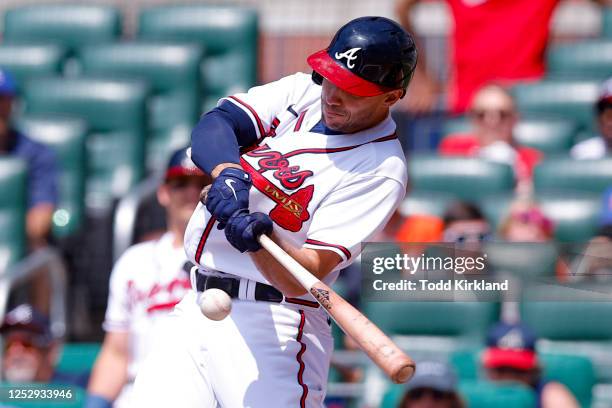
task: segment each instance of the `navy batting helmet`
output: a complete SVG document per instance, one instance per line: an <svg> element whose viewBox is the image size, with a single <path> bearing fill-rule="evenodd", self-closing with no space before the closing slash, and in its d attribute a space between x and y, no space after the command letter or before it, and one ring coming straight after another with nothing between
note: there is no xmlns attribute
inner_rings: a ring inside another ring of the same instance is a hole
<svg viewBox="0 0 612 408"><path fill-rule="evenodd" d="M328 47L309 56L307 61L313 70L313 80L320 85L323 77L345 91L358 96L375 96L394 90L401 89L405 91L411 79L417 63L417 52L414 40L399 24L387 18L370 16L355 19L349 22L338 30Z"/></svg>

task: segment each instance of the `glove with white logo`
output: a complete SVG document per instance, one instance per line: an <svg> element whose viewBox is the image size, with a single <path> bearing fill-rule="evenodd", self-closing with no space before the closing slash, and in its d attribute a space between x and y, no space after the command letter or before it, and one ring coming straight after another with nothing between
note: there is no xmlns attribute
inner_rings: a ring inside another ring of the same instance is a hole
<svg viewBox="0 0 612 408"><path fill-rule="evenodd" d="M241 169L230 167L223 170L213 182L206 196L205 205L209 212L216 218L219 223L217 229L223 229L231 215L237 211L243 209L248 209L249 201L249 193L252 183L250 175Z"/></svg>
<svg viewBox="0 0 612 408"><path fill-rule="evenodd" d="M229 219L225 228L225 234L227 239L230 244L241 252L247 251L254 252L262 248L257 239L260 235L272 233L273 227L273 223L271 219L268 215L259 212L251 213L243 209L235 212Z"/></svg>

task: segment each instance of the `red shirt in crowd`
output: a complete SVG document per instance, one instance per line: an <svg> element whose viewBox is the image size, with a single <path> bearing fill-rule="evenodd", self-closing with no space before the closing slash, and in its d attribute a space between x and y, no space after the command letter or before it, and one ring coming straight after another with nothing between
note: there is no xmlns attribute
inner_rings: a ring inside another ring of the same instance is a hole
<svg viewBox="0 0 612 408"><path fill-rule="evenodd" d="M451 8L455 26L449 45L451 54L452 68L449 93L449 107L455 113L465 112L475 91L489 82L512 83L518 80L530 80L540 78L544 72L544 57L549 35L549 27L553 12L559 0L446 0Z"/></svg>

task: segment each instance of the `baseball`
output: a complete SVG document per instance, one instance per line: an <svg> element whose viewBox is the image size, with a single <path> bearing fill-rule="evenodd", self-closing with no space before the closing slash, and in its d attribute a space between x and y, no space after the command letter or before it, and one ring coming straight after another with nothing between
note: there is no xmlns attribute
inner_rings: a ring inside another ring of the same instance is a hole
<svg viewBox="0 0 612 408"><path fill-rule="evenodd" d="M231 312L232 306L231 297L221 289L213 288L205 291L201 294L199 301L200 310L209 319L217 321L223 320Z"/></svg>

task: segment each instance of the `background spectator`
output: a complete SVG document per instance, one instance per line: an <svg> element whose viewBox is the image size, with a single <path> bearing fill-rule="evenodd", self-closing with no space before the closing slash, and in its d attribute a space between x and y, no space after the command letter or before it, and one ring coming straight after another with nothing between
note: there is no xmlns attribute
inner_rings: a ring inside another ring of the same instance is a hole
<svg viewBox="0 0 612 408"><path fill-rule="evenodd" d="M542 368L535 350L536 336L529 328L521 324L513 324L499 323L490 330L487 341L487 347L482 358L482 363L488 379L495 381L515 381L523 383L533 389L536 393L539 407L546 408L579 407L578 403L567 387L558 382L548 381L541 376Z"/></svg>
<svg viewBox="0 0 612 408"><path fill-rule="evenodd" d="M535 149L518 145L514 142L513 133L518 120L518 114L514 100L507 90L498 85L491 84L483 87L476 92L472 101L469 114L473 129L472 133L450 135L443 139L439 147L439 151L441 155L476 156L491 161L507 164L513 167L517 180L520 184L521 190L529 189L533 168L542 159L542 154Z"/></svg>
<svg viewBox="0 0 612 408"><path fill-rule="evenodd" d="M499 235L504 240L512 242L547 242L554 238L554 224L540 209L535 203L529 201L519 200L512 204L509 213L501 223L499 229Z"/></svg>
<svg viewBox="0 0 612 408"><path fill-rule="evenodd" d="M458 244L469 244L480 243L491 239L491 229L489 223L476 205L464 202L455 202L448 207L443 217L444 224L443 239L444 242L452 242Z"/></svg>
<svg viewBox="0 0 612 408"><path fill-rule="evenodd" d="M600 135L585 140L577 144L572 148L570 153L573 158L578 159L600 159L609 154L612 150L612 78L608 78L602 85L598 99L594 107L597 116L596 119Z"/></svg>
<svg viewBox="0 0 612 408"><path fill-rule="evenodd" d="M58 340L54 339L51 332L49 320L45 316L28 304L21 304L7 314L0 329L3 337L4 349L2 364L2 375L4 380L13 383L49 383L69 385L77 385L83 387L87 384L87 373L77 375L58 372L54 368L61 346Z"/></svg>

